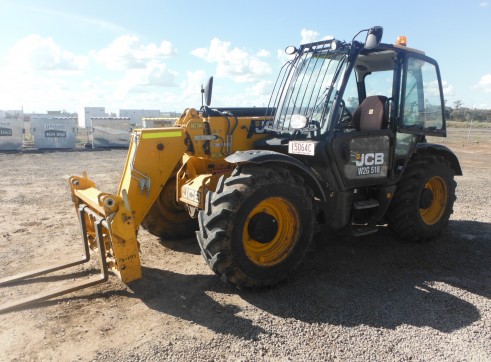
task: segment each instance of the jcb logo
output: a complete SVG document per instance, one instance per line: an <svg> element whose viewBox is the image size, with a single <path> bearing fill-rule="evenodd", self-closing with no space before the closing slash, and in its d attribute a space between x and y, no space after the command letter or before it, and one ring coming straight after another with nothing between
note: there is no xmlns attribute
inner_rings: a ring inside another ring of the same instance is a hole
<svg viewBox="0 0 491 362"><path fill-rule="evenodd" d="M384 163L384 153L369 153L363 154L357 153L356 156L355 162L358 167L364 166L381 165Z"/></svg>
<svg viewBox="0 0 491 362"><path fill-rule="evenodd" d="M183 198L195 203L199 204L200 203L201 193L198 191L191 188L187 186L183 186L182 191L182 196Z"/></svg>

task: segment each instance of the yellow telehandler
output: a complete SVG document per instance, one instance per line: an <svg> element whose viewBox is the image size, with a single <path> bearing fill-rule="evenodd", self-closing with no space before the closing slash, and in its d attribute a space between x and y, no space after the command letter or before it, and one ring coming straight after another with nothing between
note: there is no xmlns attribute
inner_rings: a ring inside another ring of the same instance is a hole
<svg viewBox="0 0 491 362"><path fill-rule="evenodd" d="M458 159L447 147L426 142L426 136L447 136L441 78L437 62L420 51L406 47L404 36L395 44L381 44L382 27L374 27L359 32L350 43L332 39L285 49L292 58L283 67L278 77L267 108L211 108L212 77L202 91L204 100L200 110L188 108L171 128L134 129L118 194L100 192L87 175L70 177L69 181L74 205L79 217L86 252L82 259L67 264L3 279L1 285L86 262L90 256L89 249L96 251L101 265L101 275L95 279L69 288L46 293L0 307L3 312L107 280L109 268L126 283L142 278L137 231L141 226L157 237L176 239L196 235L202 255L213 271L225 281L242 288L271 286L292 274L302 262L310 246L314 234L321 226L331 230L350 229L355 237L377 232L379 225L387 225L403 239L417 241L434 238L445 228L452 212L456 185L453 176L462 174ZM355 40L361 32L366 32L365 42Z"/></svg>

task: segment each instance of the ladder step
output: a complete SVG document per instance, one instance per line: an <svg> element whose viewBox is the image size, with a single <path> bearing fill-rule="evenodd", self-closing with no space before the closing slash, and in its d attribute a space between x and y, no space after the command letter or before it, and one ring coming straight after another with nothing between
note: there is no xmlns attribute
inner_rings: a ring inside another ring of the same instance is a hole
<svg viewBox="0 0 491 362"><path fill-rule="evenodd" d="M378 230L377 226L361 225L354 225L353 224L352 229L353 236L358 237L369 235L377 232Z"/></svg>
<svg viewBox="0 0 491 362"><path fill-rule="evenodd" d="M368 200L364 200L356 201L354 204L354 209L357 210L367 209L371 208L375 208L379 206L379 202L377 200L373 199L366 199Z"/></svg>

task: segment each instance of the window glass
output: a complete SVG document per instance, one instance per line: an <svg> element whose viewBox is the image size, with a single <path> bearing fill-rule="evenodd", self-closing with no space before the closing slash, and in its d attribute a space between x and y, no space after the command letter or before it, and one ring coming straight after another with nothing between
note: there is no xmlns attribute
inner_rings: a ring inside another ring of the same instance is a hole
<svg viewBox="0 0 491 362"><path fill-rule="evenodd" d="M359 105L358 90L357 91L356 75L353 71L346 85L346 87L344 91L343 98L346 106L348 110L352 113L356 110Z"/></svg>
<svg viewBox="0 0 491 362"><path fill-rule="evenodd" d="M382 71L372 72L371 74L367 74L365 78L365 84L366 96L382 95L388 98L392 97L393 75L393 70Z"/></svg>
<svg viewBox="0 0 491 362"><path fill-rule="evenodd" d="M416 136L411 134L397 133L396 138L396 148L395 152L396 156L406 156L409 152L413 146L416 141Z"/></svg>
<svg viewBox="0 0 491 362"><path fill-rule="evenodd" d="M403 117L405 126L412 126L420 128L433 129L442 129L443 122L441 102L438 79L436 69L434 65L417 58L408 58L408 64L406 86L404 98L404 110Z"/></svg>

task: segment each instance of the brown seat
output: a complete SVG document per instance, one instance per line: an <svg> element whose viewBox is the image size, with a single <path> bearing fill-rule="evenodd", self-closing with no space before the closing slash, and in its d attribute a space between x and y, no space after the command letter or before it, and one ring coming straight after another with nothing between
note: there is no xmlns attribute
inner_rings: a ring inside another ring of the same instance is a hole
<svg viewBox="0 0 491 362"><path fill-rule="evenodd" d="M379 130L387 127L388 123L388 117L386 113L387 96L376 96L372 96L366 97L353 114L353 120L352 118L353 125L357 130L364 131L368 131Z"/></svg>

